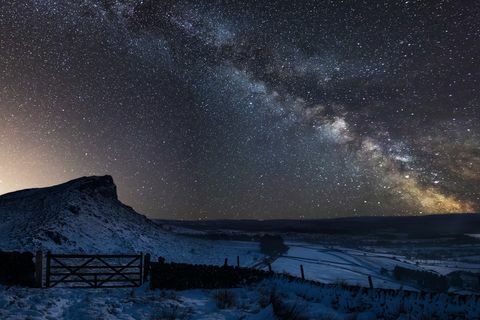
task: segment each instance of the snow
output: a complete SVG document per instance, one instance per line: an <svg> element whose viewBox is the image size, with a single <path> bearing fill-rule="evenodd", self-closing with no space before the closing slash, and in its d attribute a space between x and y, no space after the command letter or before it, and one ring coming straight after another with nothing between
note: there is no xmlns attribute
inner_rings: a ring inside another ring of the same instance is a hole
<svg viewBox="0 0 480 320"><path fill-rule="evenodd" d="M116 188L111 177L87 177L74 180L61 185L48 188L26 190L0 196L0 216L2 220L0 227L0 251L33 251L40 250L58 253L120 253L125 254L141 252L150 253L153 259L161 256L170 261L221 265L226 257L233 262L239 256L243 265L250 265L261 257L258 244L253 242L242 242L210 241L174 234L123 204L117 199Z"/></svg>
<svg viewBox="0 0 480 320"><path fill-rule="evenodd" d="M417 290L416 288L406 285L396 280L392 275L393 269L398 266L416 270L428 270L445 275L453 271L459 270L480 272L480 264L432 260L411 260L401 255L390 254L350 248L300 242L287 242L289 249L287 253L281 256L272 263L272 269L277 272L300 276L300 264L303 265L306 279L329 283L345 283L369 287L368 276L372 277L374 287L381 288Z"/></svg>
<svg viewBox="0 0 480 320"><path fill-rule="evenodd" d="M422 294L403 291L395 292L366 290L356 292L342 286L328 286L320 287L300 282L291 282L281 279L272 279L241 288L228 289L233 293L235 304L230 308L222 309L218 307L215 298L216 290L196 290L176 291L151 290L145 285L139 288L109 289L69 289L63 288L35 289L12 287L0 287L0 319L7 319L107 319L233 319L248 319L252 320L275 319L273 307L269 299L273 287L276 297L288 308L295 308L304 319L375 319L382 317L389 319L425 318L448 319L454 317L473 319L480 317L480 305L476 296L466 296L462 299L448 294Z"/></svg>
<svg viewBox="0 0 480 320"><path fill-rule="evenodd" d="M215 290L191 290L176 292L149 289L145 286L133 289L75 289L61 288L39 289L0 286L0 319L166 319L170 318L187 319L275 319L274 313L278 312L268 300L273 289L287 307L295 307L305 319L375 319L381 316L391 319L403 319L420 317L444 319L459 317L480 319L480 305L477 297L440 294L419 295L405 291L368 290L354 293L344 283L368 287L368 275L372 276L374 288L416 290L396 281L391 273L396 264L411 269L431 270L443 274L456 270L479 271L477 246L464 251L472 255L463 261L417 260L376 248L357 248L289 240L287 253L272 262L272 270L300 276L300 263L304 266L306 278L332 284L320 286L299 282L289 282L283 279L272 279L241 288L231 289L235 296L235 307L220 310L215 301ZM238 255L242 266L262 265L263 257L256 242L201 239L200 232L156 224L119 201L113 181L109 176L81 178L55 187L22 191L0 197L0 251L51 251L55 253L151 253L153 261L161 255L169 261L221 265L226 257L232 265Z"/></svg>
<svg viewBox="0 0 480 320"><path fill-rule="evenodd" d="M480 239L480 234L465 234L468 236L475 238Z"/></svg>
<svg viewBox="0 0 480 320"><path fill-rule="evenodd" d="M400 257L384 254L377 254L353 249L338 247L329 247L321 245L314 245L306 243L287 243L290 248L287 254L276 260L272 265L273 270L279 272L285 272L294 275L300 275L300 263L304 266L305 275L307 279L328 283L346 282L346 283L364 286L368 286L368 275L372 276L375 286L383 288L398 288L402 285L390 277L386 276L381 273L381 268L391 271L397 265L406 267L410 267L411 265L402 261Z"/></svg>

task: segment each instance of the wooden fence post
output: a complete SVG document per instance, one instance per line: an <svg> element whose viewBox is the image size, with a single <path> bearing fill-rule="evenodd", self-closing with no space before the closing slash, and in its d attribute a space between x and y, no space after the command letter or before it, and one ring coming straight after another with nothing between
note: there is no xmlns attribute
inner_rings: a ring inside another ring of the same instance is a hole
<svg viewBox="0 0 480 320"><path fill-rule="evenodd" d="M372 290L373 288L373 283L372 278L370 275L368 276L369 286Z"/></svg>
<svg viewBox="0 0 480 320"><path fill-rule="evenodd" d="M300 266L301 276L302 280L305 280L304 269L302 263Z"/></svg>
<svg viewBox="0 0 480 320"><path fill-rule="evenodd" d="M237 267L240 267L240 258L241 257L237 256Z"/></svg>
<svg viewBox="0 0 480 320"><path fill-rule="evenodd" d="M149 274L150 270L150 262L151 256L148 252L144 257L143 272L143 282L147 281L148 279Z"/></svg>
<svg viewBox="0 0 480 320"><path fill-rule="evenodd" d="M49 250L47 253L46 270L46 287L49 288L50 286L50 277L51 259L51 253Z"/></svg>
<svg viewBox="0 0 480 320"><path fill-rule="evenodd" d="M140 286L144 283L145 279L144 278L144 255L142 251L140 254L140 260L139 271L140 281L139 286Z"/></svg>
<svg viewBox="0 0 480 320"><path fill-rule="evenodd" d="M42 251L38 251L36 252L35 261L35 287L40 288L42 287L42 283L43 265L43 253Z"/></svg>

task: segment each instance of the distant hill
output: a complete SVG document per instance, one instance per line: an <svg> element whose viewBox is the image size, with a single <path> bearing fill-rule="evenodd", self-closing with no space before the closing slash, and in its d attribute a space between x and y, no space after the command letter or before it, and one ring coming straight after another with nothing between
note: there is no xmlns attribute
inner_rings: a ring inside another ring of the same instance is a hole
<svg viewBox="0 0 480 320"><path fill-rule="evenodd" d="M480 233L480 214L444 214L442 215L410 216L366 217L354 217L331 219L307 220L222 220L188 221L157 220L158 223L193 229L206 231L227 230L237 230L247 232L313 233L326 234L360 235L394 233L403 233L418 237L433 237L457 235L468 233L475 234Z"/></svg>

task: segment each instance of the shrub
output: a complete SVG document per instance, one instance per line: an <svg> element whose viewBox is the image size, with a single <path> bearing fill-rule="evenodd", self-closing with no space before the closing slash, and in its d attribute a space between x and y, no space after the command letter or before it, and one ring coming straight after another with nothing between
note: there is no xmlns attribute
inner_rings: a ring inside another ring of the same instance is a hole
<svg viewBox="0 0 480 320"><path fill-rule="evenodd" d="M384 276L388 276L389 274L389 272L386 268L382 267L381 266L380 273L380 274Z"/></svg>
<svg viewBox="0 0 480 320"><path fill-rule="evenodd" d="M282 237L278 235L271 235L265 234L267 235L263 235L260 239L260 249L263 254L273 256L280 255L287 252L288 250L288 246L284 244L284 241Z"/></svg>
<svg viewBox="0 0 480 320"><path fill-rule="evenodd" d="M220 309L224 309L231 308L235 307L236 303L236 297L234 293L228 290L219 290L221 291L217 291L214 295L214 298L216 302L217 307Z"/></svg>
<svg viewBox="0 0 480 320"><path fill-rule="evenodd" d="M406 268L399 266L395 266L393 273L394 276L397 280L404 281L415 284L422 287L422 288L427 289L434 291L446 291L448 288L448 283L446 277L441 275L436 274L428 271L416 270Z"/></svg>
<svg viewBox="0 0 480 320"><path fill-rule="evenodd" d="M262 309L267 307L271 302L270 294L265 290L260 290L260 295L258 303Z"/></svg>
<svg viewBox="0 0 480 320"><path fill-rule="evenodd" d="M273 289L270 294L270 302L272 305L273 312L275 316L276 316L278 320L306 320L307 318L301 313L299 305L296 303L292 304L288 304L283 301L281 297L277 293L275 289Z"/></svg>
<svg viewBox="0 0 480 320"><path fill-rule="evenodd" d="M333 284L338 287L342 288L343 287L347 287L348 285L347 281L343 279L337 278L334 282Z"/></svg>
<svg viewBox="0 0 480 320"><path fill-rule="evenodd" d="M183 320L187 319L192 312L192 310L186 309L182 309L180 306L176 305L167 305L158 310L157 314L156 314L152 316L152 320Z"/></svg>

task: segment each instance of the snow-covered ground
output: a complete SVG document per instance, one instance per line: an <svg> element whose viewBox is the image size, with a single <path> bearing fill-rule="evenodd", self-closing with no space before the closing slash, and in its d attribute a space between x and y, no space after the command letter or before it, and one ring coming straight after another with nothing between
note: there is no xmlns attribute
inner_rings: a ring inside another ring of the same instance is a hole
<svg viewBox="0 0 480 320"><path fill-rule="evenodd" d="M32 289L12 287L0 287L0 318L5 320L28 319L36 320L45 319L67 319L84 320L99 319L106 320L123 319L127 320L140 319L248 319L253 320L282 319L274 314L291 313L298 316L287 319L479 319L480 315L479 297L469 296L462 298L445 294L420 294L403 291L398 292L378 291L357 291L341 286L319 287L306 283L290 282L280 279L272 279L250 286L228 290L230 305L222 307L215 296L224 292L216 290L200 290L174 291L149 290L146 286L133 289ZM274 307L271 301L277 301ZM271 299L272 291L275 299Z"/></svg>
<svg viewBox="0 0 480 320"><path fill-rule="evenodd" d="M331 246L301 242L286 242L289 247L288 252L277 259L272 264L272 270L279 272L285 272L300 277L300 265L304 266L305 278L326 283L345 283L369 287L368 276L372 277L374 287L395 289L402 288L416 290L414 288L399 282L392 275L393 269L397 266L418 270L429 270L445 275L450 272L460 270L475 272L480 272L480 265L476 263L469 263L435 260L412 260L400 255L335 246Z"/></svg>
<svg viewBox="0 0 480 320"><path fill-rule="evenodd" d="M363 251L338 247L330 247L305 243L287 243L290 248L288 252L275 261L272 265L273 270L279 272L286 272L293 275L300 275L300 264L303 265L306 278L311 280L315 280L328 283L342 282L364 286L368 286L368 275L372 276L375 286L385 288L399 288L400 286L397 282L390 277L386 276L381 273L381 269L384 268L391 271L397 265L405 266L406 263L399 258L391 255L367 253Z"/></svg>

